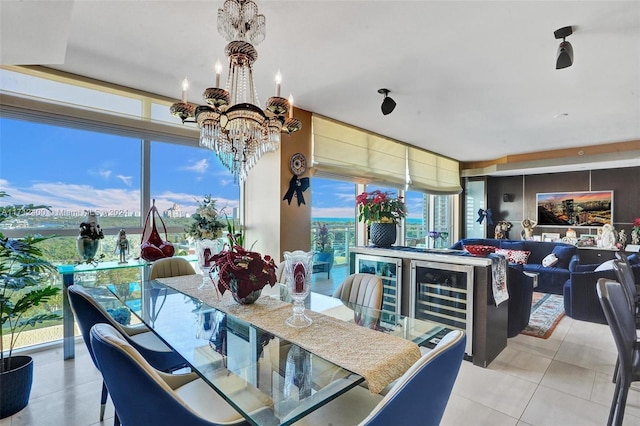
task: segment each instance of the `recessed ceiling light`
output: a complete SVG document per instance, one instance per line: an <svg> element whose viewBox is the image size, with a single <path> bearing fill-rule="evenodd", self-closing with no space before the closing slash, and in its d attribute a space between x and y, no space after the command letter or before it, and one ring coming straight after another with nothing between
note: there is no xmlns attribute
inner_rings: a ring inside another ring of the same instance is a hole
<svg viewBox="0 0 640 426"><path fill-rule="evenodd" d="M559 113L554 115L554 118L561 118L566 117L570 114L566 113Z"/></svg>

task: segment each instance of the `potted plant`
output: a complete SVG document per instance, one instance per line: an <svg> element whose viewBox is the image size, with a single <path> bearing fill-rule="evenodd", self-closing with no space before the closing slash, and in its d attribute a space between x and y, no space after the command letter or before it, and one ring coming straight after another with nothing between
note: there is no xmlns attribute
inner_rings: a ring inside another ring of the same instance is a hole
<svg viewBox="0 0 640 426"><path fill-rule="evenodd" d="M229 247L212 256L211 261L213 265L210 272L213 281L219 291L223 294L228 290L232 293L234 299L241 304L250 304L255 302L260 296L262 289L267 285L273 286L277 280L275 271L276 267L274 260L268 255L263 256L259 253L244 249L238 242L233 234L229 232L228 237L230 241Z"/></svg>
<svg viewBox="0 0 640 426"><path fill-rule="evenodd" d="M315 260L318 262L327 262L327 273L330 273L334 260L334 247L333 249L334 234L329 229L327 223L318 223L316 228L315 237Z"/></svg>
<svg viewBox="0 0 640 426"><path fill-rule="evenodd" d="M27 327L31 327L48 320L60 319L59 315L38 311L38 306L47 302L61 290L46 283L47 279L56 270L51 264L42 258L42 252L37 246L45 237L29 235L21 239L6 238L0 231L0 418L7 417L21 410L28 404L33 376L33 359L28 356L13 356L13 349L21 332ZM6 220L37 209L48 208L44 206L23 205L0 206L0 223ZM0 191L0 198L8 196L5 192ZM5 343L5 335L8 336L8 349Z"/></svg>
<svg viewBox="0 0 640 426"><path fill-rule="evenodd" d="M371 192L364 192L357 196L356 203L358 210L358 220L366 222L369 226L369 235L372 245L380 247L389 247L396 241L396 226L398 221L407 216L407 209L402 197L392 197L389 192L383 192L379 190L375 190Z"/></svg>
<svg viewBox="0 0 640 426"><path fill-rule="evenodd" d="M190 217L194 220L186 231L189 237L195 240L196 252L198 257L199 265L209 267L211 257L219 248L217 240L222 234L222 232L226 225L218 219L219 212L216 206L216 200L206 194L202 202L198 202L198 206L195 213Z"/></svg>

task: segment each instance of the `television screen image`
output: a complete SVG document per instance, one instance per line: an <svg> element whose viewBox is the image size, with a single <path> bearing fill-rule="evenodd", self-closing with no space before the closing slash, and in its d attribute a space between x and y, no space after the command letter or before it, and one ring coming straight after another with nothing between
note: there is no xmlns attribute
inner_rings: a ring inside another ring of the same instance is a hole
<svg viewBox="0 0 640 426"><path fill-rule="evenodd" d="M583 192L539 193L536 195L537 201L537 216L538 226L560 226L583 227L594 227L601 226L612 223L613 215L613 191L589 191Z"/></svg>

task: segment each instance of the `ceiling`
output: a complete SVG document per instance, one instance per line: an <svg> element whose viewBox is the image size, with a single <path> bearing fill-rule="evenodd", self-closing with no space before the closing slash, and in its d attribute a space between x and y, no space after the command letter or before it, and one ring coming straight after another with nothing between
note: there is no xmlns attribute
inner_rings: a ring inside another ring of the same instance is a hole
<svg viewBox="0 0 640 426"><path fill-rule="evenodd" d="M266 18L266 40L257 46L259 56L254 71L261 102L274 93L274 74L281 69L283 95L294 94L296 106L465 162L491 161L505 156L569 148L585 151L589 146L640 140L640 1L255 1ZM213 64L224 57L225 40L217 33L216 22L221 0L127 1L25 1L3 0L0 4L1 25L0 64L37 64L178 99L183 77L190 79L190 101L198 101L203 90L213 85ZM543 165L560 169L640 165L640 146L629 152L596 158L603 163L594 167L589 156L577 160L531 161L522 167L536 169ZM552 32L563 26L573 26L574 34L567 39L574 46L574 66L556 71L555 58L558 43ZM383 117L380 108L384 86L398 105L393 113ZM493 174L509 174L519 167L496 167Z"/></svg>

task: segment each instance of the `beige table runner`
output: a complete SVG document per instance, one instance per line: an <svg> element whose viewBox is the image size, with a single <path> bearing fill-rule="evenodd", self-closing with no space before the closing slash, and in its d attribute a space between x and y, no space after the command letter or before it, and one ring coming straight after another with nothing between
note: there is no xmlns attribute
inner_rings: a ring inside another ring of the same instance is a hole
<svg viewBox="0 0 640 426"><path fill-rule="evenodd" d="M364 377L372 393L378 393L401 375L420 358L421 354L417 345L413 342L337 319L307 309L306 314L314 321L310 327L298 329L287 326L284 321L292 314L292 305L264 295L252 305L241 305L234 301L232 295L227 291L221 298L210 282L203 285L203 277L199 275L157 279L162 283L211 306L257 326L279 337L287 340L341 367Z"/></svg>

